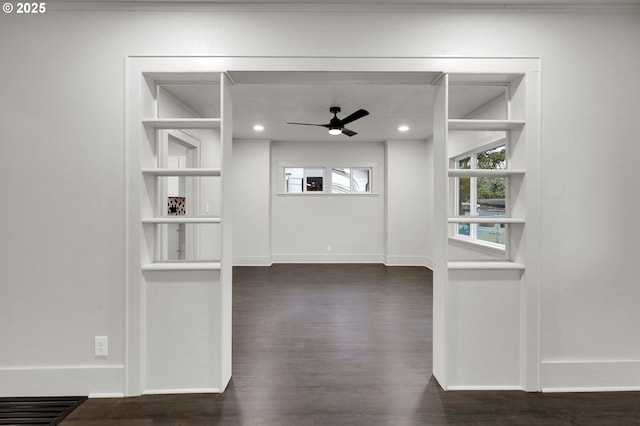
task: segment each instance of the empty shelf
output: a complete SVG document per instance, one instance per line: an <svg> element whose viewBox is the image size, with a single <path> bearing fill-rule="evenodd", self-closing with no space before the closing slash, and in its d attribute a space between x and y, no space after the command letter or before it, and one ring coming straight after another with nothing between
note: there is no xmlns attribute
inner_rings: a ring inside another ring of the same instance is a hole
<svg viewBox="0 0 640 426"><path fill-rule="evenodd" d="M221 217L199 217L177 216L166 217L159 217L147 218L141 219L143 223L159 224L172 223L192 223L196 224L209 223L221 223Z"/></svg>
<svg viewBox="0 0 640 426"><path fill-rule="evenodd" d="M505 261L451 261L447 263L448 270L525 270L525 265L513 262Z"/></svg>
<svg viewBox="0 0 640 426"><path fill-rule="evenodd" d="M205 168L146 168L141 170L143 174L147 174L159 176L221 176L221 169Z"/></svg>
<svg viewBox="0 0 640 426"><path fill-rule="evenodd" d="M144 271L175 271L198 270L218 270L222 267L220 262L199 262L195 261L193 262L160 262L143 265L141 269Z"/></svg>
<svg viewBox="0 0 640 426"><path fill-rule="evenodd" d="M520 175L524 175L526 171L519 169L448 169L448 177L506 177Z"/></svg>
<svg viewBox="0 0 640 426"><path fill-rule="evenodd" d="M448 218L448 223L466 223L489 224L499 223L504 224L524 224L525 220L522 218L517 218L494 216L458 216Z"/></svg>
<svg viewBox="0 0 640 426"><path fill-rule="evenodd" d="M143 126L158 129L196 129L219 128L222 120L218 118L152 118L148 119L142 119Z"/></svg>
<svg viewBox="0 0 640 426"><path fill-rule="evenodd" d="M449 130L487 131L503 131L521 128L525 125L525 122L520 120L484 120L462 119L450 119L448 122Z"/></svg>

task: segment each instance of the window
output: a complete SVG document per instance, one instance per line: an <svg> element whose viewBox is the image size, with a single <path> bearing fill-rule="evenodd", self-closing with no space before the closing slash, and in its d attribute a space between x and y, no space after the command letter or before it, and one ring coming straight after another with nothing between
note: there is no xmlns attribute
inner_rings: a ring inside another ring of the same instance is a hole
<svg viewBox="0 0 640 426"><path fill-rule="evenodd" d="M324 168L319 168L286 167L284 170L285 180L285 193L323 192L323 186Z"/></svg>
<svg viewBox="0 0 640 426"><path fill-rule="evenodd" d="M456 185L456 198L455 207L457 216L487 216L500 217L506 215L505 207L506 195L506 182L504 177L458 177ZM455 159L455 167L459 169L506 169L506 150L505 145L501 144L470 153ZM454 234L458 237L504 247L506 229L504 224L480 223L482 224L458 224Z"/></svg>
<svg viewBox="0 0 640 426"><path fill-rule="evenodd" d="M371 194L371 187L372 175L374 166L369 166L369 164L362 164L366 167L328 167L291 167L287 166L283 167L284 181L284 193L289 194L318 193L329 194Z"/></svg>
<svg viewBox="0 0 640 426"><path fill-rule="evenodd" d="M366 193L370 192L370 168L332 168L331 177L332 186L331 189L331 193Z"/></svg>

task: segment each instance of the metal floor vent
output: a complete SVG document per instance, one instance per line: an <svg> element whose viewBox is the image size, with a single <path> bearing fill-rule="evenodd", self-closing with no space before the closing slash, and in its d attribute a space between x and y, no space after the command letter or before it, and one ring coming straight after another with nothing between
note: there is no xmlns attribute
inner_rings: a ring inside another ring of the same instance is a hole
<svg viewBox="0 0 640 426"><path fill-rule="evenodd" d="M71 396L69 397L29 397L7 398L0 398L0 425L56 425L83 402L88 398L84 396Z"/></svg>

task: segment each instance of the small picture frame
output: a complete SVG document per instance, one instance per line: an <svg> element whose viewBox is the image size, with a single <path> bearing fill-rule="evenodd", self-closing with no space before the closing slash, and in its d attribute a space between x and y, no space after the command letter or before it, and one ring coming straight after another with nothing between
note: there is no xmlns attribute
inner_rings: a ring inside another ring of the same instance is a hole
<svg viewBox="0 0 640 426"><path fill-rule="evenodd" d="M186 197L174 196L169 196L167 203L167 214L170 216L182 216L186 215Z"/></svg>

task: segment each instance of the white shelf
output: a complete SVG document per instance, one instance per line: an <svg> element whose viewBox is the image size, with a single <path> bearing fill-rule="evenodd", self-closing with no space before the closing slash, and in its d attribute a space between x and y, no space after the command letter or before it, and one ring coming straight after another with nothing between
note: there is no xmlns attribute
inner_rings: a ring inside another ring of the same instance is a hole
<svg viewBox="0 0 640 426"><path fill-rule="evenodd" d="M503 261L449 261L447 265L449 270L525 270L525 265L513 262Z"/></svg>
<svg viewBox="0 0 640 426"><path fill-rule="evenodd" d="M207 168L145 168L141 170L143 174L146 174L158 176L221 176L221 169Z"/></svg>
<svg viewBox="0 0 640 426"><path fill-rule="evenodd" d="M157 129L206 129L219 128L221 124L221 118L150 118L148 119L143 119L142 122L145 127Z"/></svg>
<svg viewBox="0 0 640 426"><path fill-rule="evenodd" d="M448 169L448 177L505 177L521 175L525 175L525 170L517 169Z"/></svg>
<svg viewBox="0 0 640 426"><path fill-rule="evenodd" d="M465 223L488 224L500 223L503 224L524 224L525 220L522 218L517 218L494 216L489 217L485 216L458 216L448 218L448 223Z"/></svg>
<svg viewBox="0 0 640 426"><path fill-rule="evenodd" d="M448 120L448 130L486 131L503 131L517 129L524 127L525 122L520 120L483 120L461 119L452 119Z"/></svg>
<svg viewBox="0 0 640 426"><path fill-rule="evenodd" d="M143 265L141 269L144 271L170 271L174 270L177 271L200 270L221 270L221 262L199 262L195 261L191 262L181 261L172 262L168 261L166 262L159 262Z"/></svg>
<svg viewBox="0 0 640 426"><path fill-rule="evenodd" d="M162 217L146 218L142 219L143 223L157 224L182 223L191 223L195 224L212 223L221 223L221 217L199 217L177 216L166 217Z"/></svg>

